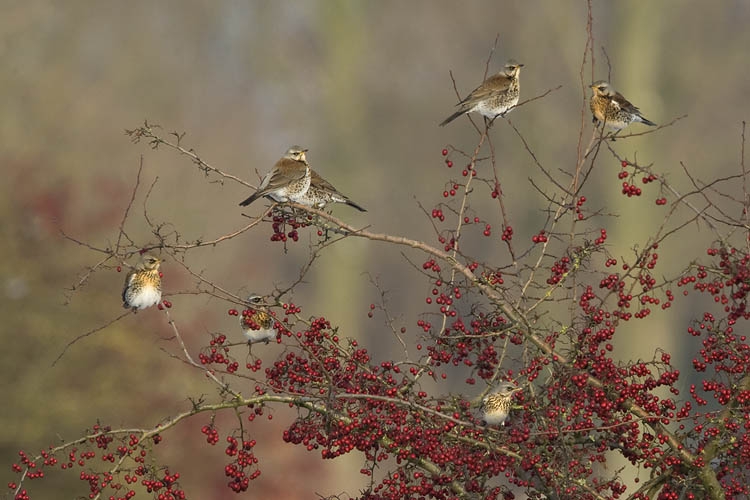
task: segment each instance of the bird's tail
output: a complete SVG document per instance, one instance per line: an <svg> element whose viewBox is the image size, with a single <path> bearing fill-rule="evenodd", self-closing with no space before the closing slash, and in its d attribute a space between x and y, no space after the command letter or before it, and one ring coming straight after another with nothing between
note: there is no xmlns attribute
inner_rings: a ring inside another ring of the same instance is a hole
<svg viewBox="0 0 750 500"><path fill-rule="evenodd" d="M346 196L336 191L330 193L331 197L331 201L338 203L343 203L352 207L362 212L366 212L367 210L351 200ZM319 208L325 205L321 205Z"/></svg>
<svg viewBox="0 0 750 500"><path fill-rule="evenodd" d="M241 206L246 206L250 204L261 196L260 191L258 191L254 193L249 197L243 201L238 204Z"/></svg>
<svg viewBox="0 0 750 500"><path fill-rule="evenodd" d="M658 125L654 123L644 117L641 116L640 119L641 123L642 123L649 126L656 126Z"/></svg>
<svg viewBox="0 0 750 500"><path fill-rule="evenodd" d="M356 203L352 201L347 198L344 203L362 212L365 212L368 211Z"/></svg>
<svg viewBox="0 0 750 500"><path fill-rule="evenodd" d="M451 115L438 125L442 127L451 122L460 116L466 113L466 109L462 109L458 111L457 111Z"/></svg>

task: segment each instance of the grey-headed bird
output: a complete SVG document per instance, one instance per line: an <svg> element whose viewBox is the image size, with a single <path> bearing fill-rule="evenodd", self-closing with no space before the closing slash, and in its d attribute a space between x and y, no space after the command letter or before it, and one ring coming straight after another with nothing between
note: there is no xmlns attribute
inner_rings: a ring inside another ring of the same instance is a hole
<svg viewBox="0 0 750 500"><path fill-rule="evenodd" d="M238 205L246 206L261 197L266 196L278 202L292 201L297 202L304 196L309 188L311 180L311 170L306 158L307 149L292 145L285 154L263 178L256 192Z"/></svg>
<svg viewBox="0 0 750 500"><path fill-rule="evenodd" d="M248 307L243 311L239 319L243 335L249 344L260 342L264 342L267 344L276 337L276 331L274 328L274 319L262 303L262 296L255 294L250 294L247 300Z"/></svg>
<svg viewBox="0 0 750 500"><path fill-rule="evenodd" d="M464 99L458 103L459 109L439 124L444 126L465 113L476 112L491 120L507 112L518 103L520 92L519 71L524 65L510 58L501 71L487 78L480 86L475 89Z"/></svg>
<svg viewBox="0 0 750 500"><path fill-rule="evenodd" d="M626 99L618 92L606 81L601 80L594 83L590 86L593 90L593 94L590 101L590 106L593 116L593 122L596 124L603 123L607 126L619 131L633 122L640 122L649 126L656 126L656 124L647 119L641 114L640 110Z"/></svg>
<svg viewBox="0 0 750 500"><path fill-rule="evenodd" d="M483 421L489 425L497 425L504 424L509 415L512 403L512 395L521 389L514 386L510 383L504 381L498 388L486 395L482 401L481 410Z"/></svg>
<svg viewBox="0 0 750 500"><path fill-rule="evenodd" d="M135 268L126 275L125 282L122 294L123 303L123 307L127 309L138 310L147 308L152 306L158 304L161 299L161 279L159 271L159 266L162 261L158 258L149 254L144 254Z"/></svg>

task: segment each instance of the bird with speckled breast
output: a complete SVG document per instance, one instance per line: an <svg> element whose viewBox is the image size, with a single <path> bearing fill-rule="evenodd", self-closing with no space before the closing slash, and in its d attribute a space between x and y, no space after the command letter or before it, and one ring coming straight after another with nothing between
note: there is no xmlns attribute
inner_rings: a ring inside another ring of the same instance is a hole
<svg viewBox="0 0 750 500"><path fill-rule="evenodd" d="M499 387L488 394L483 398L481 408L482 420L488 425L503 425L509 416L512 404L512 397L514 393L520 391L521 389L508 382L503 382Z"/></svg>
<svg viewBox="0 0 750 500"><path fill-rule="evenodd" d="M274 318L263 304L263 299L260 295L252 293L247 299L248 306L242 313L239 319L243 335L249 344L264 342L268 344L270 340L276 338L276 331L274 328Z"/></svg>
<svg viewBox="0 0 750 500"><path fill-rule="evenodd" d="M126 275L122 296L124 308L129 308L135 311L144 309L150 307L159 303L161 299L161 278L159 268L162 261L158 258L149 254L143 254L137 266Z"/></svg>
<svg viewBox="0 0 750 500"><path fill-rule="evenodd" d="M257 199L265 196L282 203L289 201L298 202L306 193L309 188L311 180L311 169L306 158L307 149L296 146L291 146L284 155L263 178L256 192L241 202L239 206L247 206Z"/></svg>
<svg viewBox="0 0 750 500"><path fill-rule="evenodd" d="M468 96L458 103L459 109L443 121L439 126L444 126L464 114L475 112L490 120L508 112L518 104L520 93L520 70L524 65L510 58L501 71L489 77L478 87L471 92Z"/></svg>
<svg viewBox="0 0 750 500"><path fill-rule="evenodd" d="M649 126L656 126L656 124L647 119L641 114L640 110L619 93L606 81L601 80L594 83L590 86L593 90L593 94L590 101L590 107L593 117L593 122L598 125L602 123L611 128L619 131L634 122L639 122Z"/></svg>

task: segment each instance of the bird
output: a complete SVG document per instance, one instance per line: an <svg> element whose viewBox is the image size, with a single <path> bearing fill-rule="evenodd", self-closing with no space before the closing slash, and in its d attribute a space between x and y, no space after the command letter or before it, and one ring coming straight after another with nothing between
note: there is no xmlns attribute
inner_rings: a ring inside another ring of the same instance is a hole
<svg viewBox="0 0 750 500"><path fill-rule="evenodd" d="M311 177L311 170L305 156L308 150L295 145L289 148L285 154L263 178L256 192L240 203L239 206L247 206L258 198L266 196L278 202L297 201L306 193L310 185Z"/></svg>
<svg viewBox="0 0 750 500"><path fill-rule="evenodd" d="M123 307L135 311L144 309L150 307L159 303L161 299L161 279L159 269L160 264L162 260L150 254L144 254L135 268L128 273L126 277L122 294L123 303Z"/></svg>
<svg viewBox="0 0 750 500"><path fill-rule="evenodd" d="M248 344L251 344L263 341L268 344L270 340L276 338L276 332L274 328L274 319L262 304L262 296L255 294L250 294L247 299L248 308L242 311L240 318L240 325L244 336Z"/></svg>
<svg viewBox="0 0 750 500"><path fill-rule="evenodd" d="M482 419L485 424L494 425L503 425L508 417L510 412L512 395L516 392L521 390L521 388L515 387L511 383L505 382L496 389L483 398L481 407Z"/></svg>
<svg viewBox="0 0 750 500"><path fill-rule="evenodd" d="M590 102L590 106L593 116L592 122L596 124L603 123L619 132L621 130L633 122L640 122L649 126L656 126L656 124L647 119L641 114L640 110L626 99L607 82L603 80L599 80L592 84L593 93Z"/></svg>
<svg viewBox="0 0 750 500"><path fill-rule="evenodd" d="M329 203L344 203L362 212L366 212L366 209L351 200L346 196L341 193L330 183L313 170L311 170L311 182L308 191L297 202L303 205L318 208L323 208Z"/></svg>
<svg viewBox="0 0 750 500"><path fill-rule="evenodd" d="M506 62L502 70L488 78L478 87L471 92L467 97L458 103L459 109L438 125L444 126L460 116L472 112L477 112L486 118L491 120L507 112L518 103L520 92L519 72L524 65L512 59Z"/></svg>

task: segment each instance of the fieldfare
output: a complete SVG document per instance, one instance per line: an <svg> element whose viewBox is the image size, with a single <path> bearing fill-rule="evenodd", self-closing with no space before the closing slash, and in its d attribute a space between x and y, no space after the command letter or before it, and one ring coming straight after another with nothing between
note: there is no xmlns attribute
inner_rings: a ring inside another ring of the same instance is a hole
<svg viewBox="0 0 750 500"><path fill-rule="evenodd" d="M640 110L627 100L618 92L613 89L608 82L601 80L594 83L590 86L593 90L593 94L590 101L590 106L593 116L593 122L596 124L602 123L618 131L624 128L633 122L640 122L646 125L653 126L657 125L642 116Z"/></svg>
<svg viewBox="0 0 750 500"><path fill-rule="evenodd" d="M303 205L309 206L322 209L329 203L344 203L362 212L366 212L366 209L357 204L341 193L331 184L320 176L317 172L311 169L311 181L309 189L305 194L298 202Z"/></svg>
<svg viewBox="0 0 750 500"><path fill-rule="evenodd" d="M482 420L489 425L499 425L504 423L508 417L511 407L512 394L522 389L513 386L511 383L505 382L500 385L497 389L487 395L482 401L481 409L482 415Z"/></svg>
<svg viewBox="0 0 750 500"><path fill-rule="evenodd" d="M303 149L298 146L291 146L283 157L277 162L273 168L262 180L256 192L239 204L244 207L261 197L266 196L277 202L298 201L304 196L310 186L311 176L311 170L306 158L307 149Z"/></svg>
<svg viewBox="0 0 750 500"><path fill-rule="evenodd" d="M162 261L158 258L148 254L144 254L136 267L127 274L122 294L123 303L123 307L127 309L138 310L147 308L154 305L158 304L161 299L161 279L159 271L159 266Z"/></svg>
<svg viewBox="0 0 750 500"><path fill-rule="evenodd" d="M439 125L444 126L460 116L472 112L477 112L486 118L491 120L506 113L519 102L520 86L519 77L520 69L523 65L510 58L501 71L486 80L457 105L459 109Z"/></svg>
<svg viewBox="0 0 750 500"><path fill-rule="evenodd" d="M267 344L276 337L276 332L274 328L274 319L268 312L265 306L262 305L262 297L252 293L247 299L248 307L242 311L240 318L240 325L244 336L248 343L251 344L263 341Z"/></svg>

